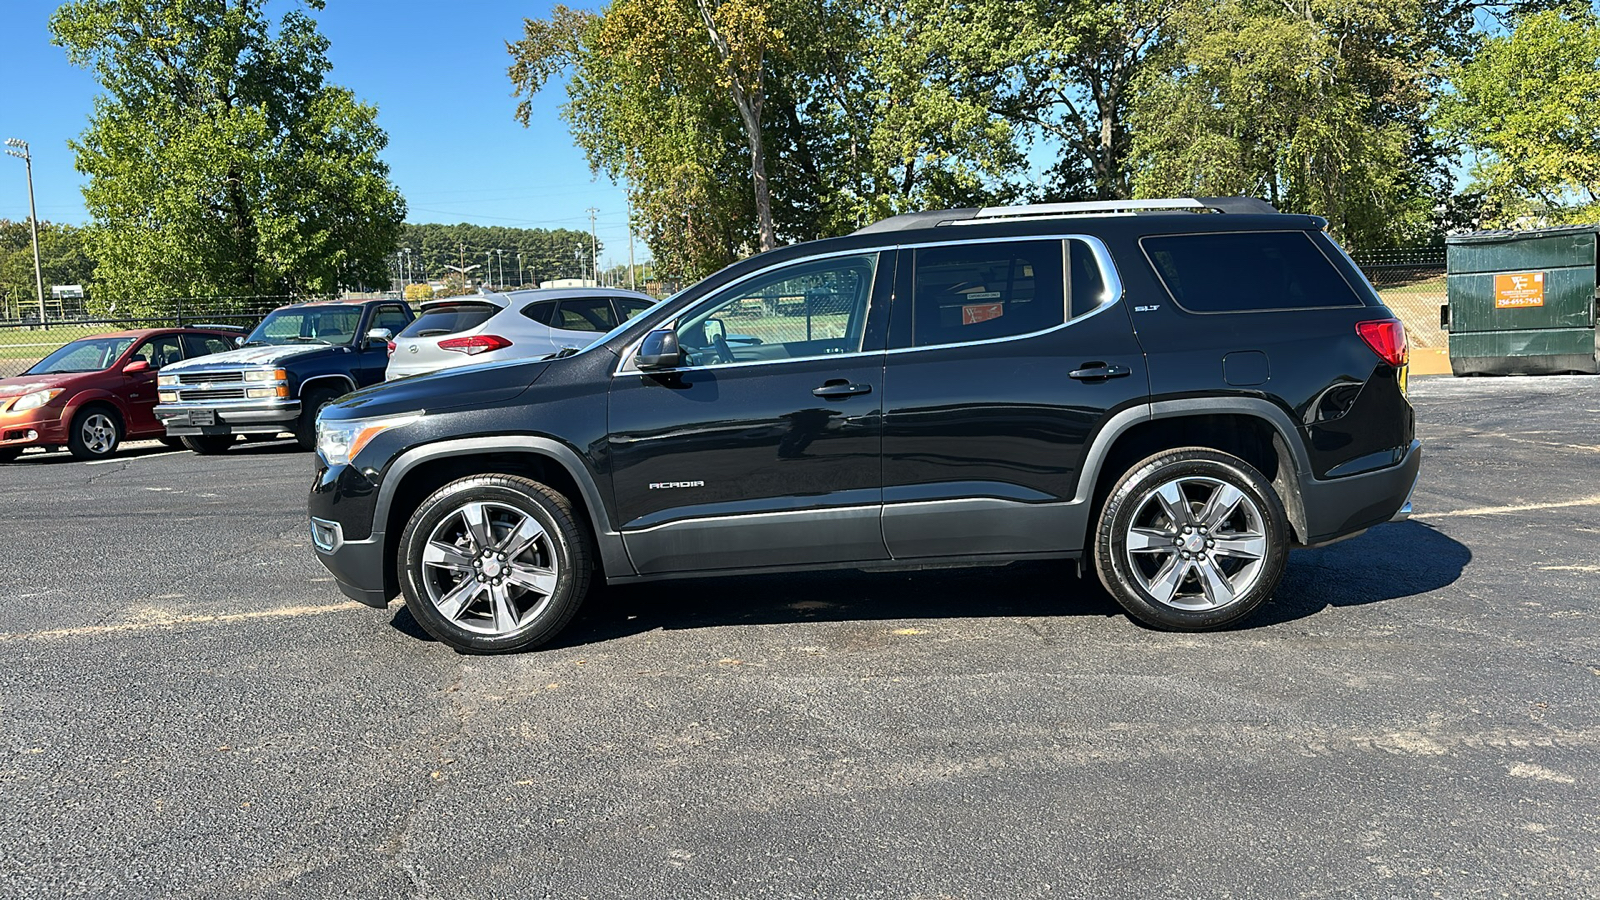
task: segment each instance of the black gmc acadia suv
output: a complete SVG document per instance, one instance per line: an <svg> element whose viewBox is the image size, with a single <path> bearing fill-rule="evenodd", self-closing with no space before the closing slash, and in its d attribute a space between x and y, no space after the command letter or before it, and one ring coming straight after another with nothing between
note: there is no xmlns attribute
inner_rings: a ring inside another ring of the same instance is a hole
<svg viewBox="0 0 1600 900"><path fill-rule="evenodd" d="M1090 560L1102 583L1136 620L1164 629L1211 630L1243 620L1276 590L1291 548L1324 544L1406 515L1421 460L1407 388L1405 331L1316 217L1281 214L1255 198L1209 198L955 210L895 216L847 236L777 249L733 265L566 356L464 367L355 392L318 418L319 469L309 500L313 544L345 594L379 608L402 591L413 616L435 637L459 650L496 653L550 641L573 617L592 583L793 570L992 564L1028 559Z"/></svg>

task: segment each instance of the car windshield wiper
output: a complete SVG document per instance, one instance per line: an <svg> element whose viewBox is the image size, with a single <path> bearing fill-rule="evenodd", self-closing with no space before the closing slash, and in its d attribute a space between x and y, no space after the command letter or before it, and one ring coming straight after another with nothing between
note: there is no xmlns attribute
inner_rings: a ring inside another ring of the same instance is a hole
<svg viewBox="0 0 1600 900"><path fill-rule="evenodd" d="M286 338L287 341L294 342L312 342L331 345L331 341L319 338L302 336L295 336Z"/></svg>

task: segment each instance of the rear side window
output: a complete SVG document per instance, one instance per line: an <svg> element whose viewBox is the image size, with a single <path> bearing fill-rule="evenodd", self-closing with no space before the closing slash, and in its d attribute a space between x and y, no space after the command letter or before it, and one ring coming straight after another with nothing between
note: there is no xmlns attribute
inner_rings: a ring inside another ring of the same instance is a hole
<svg viewBox="0 0 1600 900"><path fill-rule="evenodd" d="M964 244L918 249L915 254L913 318L913 345L922 347L1007 337L1040 331L1063 323L1066 317L1063 266L1063 243L1059 240Z"/></svg>
<svg viewBox="0 0 1600 900"><path fill-rule="evenodd" d="M651 308L653 304L647 301L621 298L617 298L615 303L623 321L629 320Z"/></svg>
<svg viewBox="0 0 1600 900"><path fill-rule="evenodd" d="M498 312L499 308L492 304L480 303L463 303L432 306L424 310L422 314L401 331L400 335L405 337L428 336L451 334L477 327Z"/></svg>
<svg viewBox="0 0 1600 900"><path fill-rule="evenodd" d="M206 334L185 334L183 338L186 350L186 357L192 358L233 349L233 344L224 337Z"/></svg>
<svg viewBox="0 0 1600 900"><path fill-rule="evenodd" d="M549 324L552 328L569 331L594 332L608 332L617 325L609 297L560 301L553 319Z"/></svg>
<svg viewBox="0 0 1600 900"><path fill-rule="evenodd" d="M1205 313L1361 306L1362 302L1336 268L1305 232L1222 233L1146 237L1140 244L1176 303L1185 310Z"/></svg>

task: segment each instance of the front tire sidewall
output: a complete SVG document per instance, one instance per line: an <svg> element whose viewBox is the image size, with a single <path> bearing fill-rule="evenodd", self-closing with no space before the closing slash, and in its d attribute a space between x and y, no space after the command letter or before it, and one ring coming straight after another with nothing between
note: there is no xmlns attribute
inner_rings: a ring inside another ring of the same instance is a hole
<svg viewBox="0 0 1600 900"><path fill-rule="evenodd" d="M70 428L68 448L71 455L81 460L94 460L107 459L115 454L123 437L123 427L119 416L110 408L103 406L91 406L80 411L73 419ZM98 452L91 448L83 432L88 422L95 416L103 416L110 422L113 432L108 449Z"/></svg>
<svg viewBox="0 0 1600 900"><path fill-rule="evenodd" d="M465 478L447 485L429 497L412 515L400 539L396 562L407 607L429 635L461 652L491 654L531 649L549 641L571 621L587 594L591 573L587 534L575 520L570 504L559 494L532 480L513 476L487 475ZM422 558L426 543L436 526L466 503L483 501L502 503L534 517L550 537L558 568L557 586L544 610L516 631L506 635L486 635L469 630L447 619L433 604L423 584Z"/></svg>
<svg viewBox="0 0 1600 900"><path fill-rule="evenodd" d="M1202 631L1223 628L1245 619L1273 595L1281 579L1289 552L1290 530L1283 504L1269 482L1256 469L1236 457L1215 451L1195 448L1159 453L1135 465L1120 479L1102 511L1095 547L1095 566L1101 582L1132 618L1148 626L1173 631ZM1127 533L1145 495L1167 481L1194 475L1223 481L1246 494L1261 512L1267 545L1261 571L1253 585L1235 600L1220 608L1201 610L1181 609L1159 602L1142 587L1127 561Z"/></svg>

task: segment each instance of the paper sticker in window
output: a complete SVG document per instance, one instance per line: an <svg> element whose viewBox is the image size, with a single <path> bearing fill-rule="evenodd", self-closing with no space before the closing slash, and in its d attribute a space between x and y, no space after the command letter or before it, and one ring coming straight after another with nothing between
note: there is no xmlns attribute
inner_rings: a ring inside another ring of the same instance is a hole
<svg viewBox="0 0 1600 900"><path fill-rule="evenodd" d="M983 304L963 305L962 310L962 317L963 325L972 325L1002 317L1004 312L1002 303L991 303Z"/></svg>

